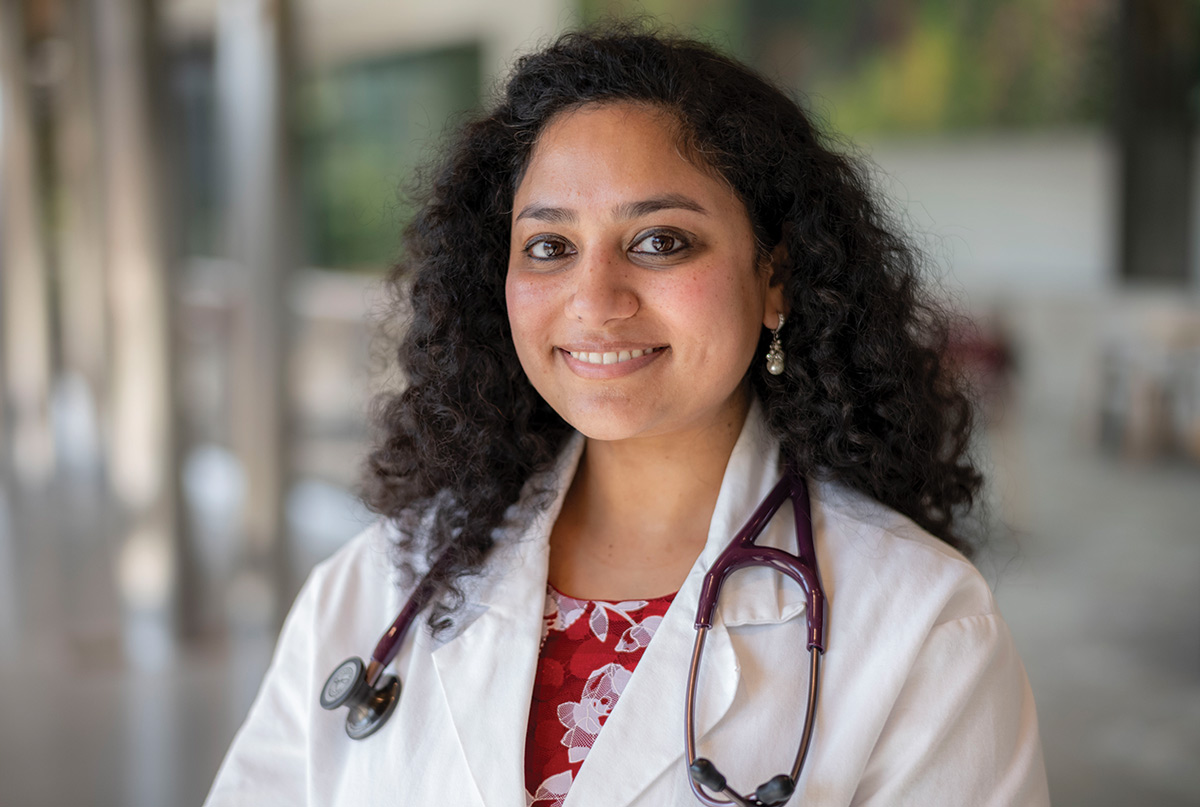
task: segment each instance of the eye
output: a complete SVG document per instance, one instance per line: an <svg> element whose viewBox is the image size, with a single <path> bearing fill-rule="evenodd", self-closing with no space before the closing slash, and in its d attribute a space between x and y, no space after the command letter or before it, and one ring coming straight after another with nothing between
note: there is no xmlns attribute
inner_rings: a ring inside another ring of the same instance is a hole
<svg viewBox="0 0 1200 807"><path fill-rule="evenodd" d="M649 256L665 256L674 255L687 249L690 245L681 235L668 231L654 231L641 236L631 247L629 251Z"/></svg>
<svg viewBox="0 0 1200 807"><path fill-rule="evenodd" d="M570 251L567 243L561 239L544 236L539 236L527 243L524 250L530 257L536 260L553 260L567 255Z"/></svg>

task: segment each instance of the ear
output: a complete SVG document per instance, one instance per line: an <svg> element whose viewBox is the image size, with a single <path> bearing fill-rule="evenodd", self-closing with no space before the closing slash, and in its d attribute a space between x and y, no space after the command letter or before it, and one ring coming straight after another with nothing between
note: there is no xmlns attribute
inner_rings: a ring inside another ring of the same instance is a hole
<svg viewBox="0 0 1200 807"><path fill-rule="evenodd" d="M769 277L764 309L763 325L771 331L779 326L780 315L786 316L790 311L784 292L784 282L789 266L786 242L782 239L772 251L765 269Z"/></svg>

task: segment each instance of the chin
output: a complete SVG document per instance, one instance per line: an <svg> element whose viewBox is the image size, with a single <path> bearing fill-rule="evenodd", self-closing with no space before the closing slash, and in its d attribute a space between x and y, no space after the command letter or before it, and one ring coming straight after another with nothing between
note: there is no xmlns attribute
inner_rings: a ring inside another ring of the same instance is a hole
<svg viewBox="0 0 1200 807"><path fill-rule="evenodd" d="M628 429L624 429L610 425L603 425L593 428L588 424L581 424L583 427L571 424L585 437L589 440L603 442L619 442L637 436L638 432Z"/></svg>
<svg viewBox="0 0 1200 807"><path fill-rule="evenodd" d="M554 407L564 420L588 439L609 442L615 442L646 434L653 426L643 412L628 411L633 408L629 401L617 406L612 402L603 402L584 408L574 407L566 408Z"/></svg>
<svg viewBox="0 0 1200 807"><path fill-rule="evenodd" d="M565 417L564 419L574 428L588 439L606 442L616 442L637 436L645 431L630 423L614 418L584 417Z"/></svg>

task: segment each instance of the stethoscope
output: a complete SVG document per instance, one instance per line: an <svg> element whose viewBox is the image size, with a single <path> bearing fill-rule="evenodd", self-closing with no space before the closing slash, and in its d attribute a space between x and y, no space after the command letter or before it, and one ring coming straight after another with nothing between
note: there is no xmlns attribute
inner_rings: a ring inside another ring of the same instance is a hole
<svg viewBox="0 0 1200 807"><path fill-rule="evenodd" d="M806 481L790 467L711 566L703 581L695 622L696 638L688 675L685 726L686 757L691 787L697 799L709 807L734 804L744 807L779 807L792 796L810 745L818 694L820 655L825 652L824 594L820 584ZM791 772L777 775L756 788L752 795L742 796L728 786L726 779L709 759L696 756L695 707L703 647L716 610L721 587L733 571L756 566L767 566L797 581L806 595L807 649L810 655L809 687L803 732ZM345 729L351 739L362 740L377 731L393 713L402 686L396 675L381 675L397 654L410 627L432 597L434 587L423 579L375 648L368 665L355 656L341 663L328 678L318 699L325 710L349 706ZM755 544L766 526L788 497L792 499L797 542L797 554ZM729 799L717 799L704 789L728 795Z"/></svg>

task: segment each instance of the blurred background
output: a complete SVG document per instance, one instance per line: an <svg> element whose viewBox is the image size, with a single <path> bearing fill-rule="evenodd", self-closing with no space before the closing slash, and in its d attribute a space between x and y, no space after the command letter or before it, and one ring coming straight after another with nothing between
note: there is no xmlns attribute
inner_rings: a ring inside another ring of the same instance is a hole
<svg viewBox="0 0 1200 807"><path fill-rule="evenodd" d="M515 55L574 25L612 14L643 13L705 37L795 90L845 149L868 161L894 213L924 249L937 294L969 320L950 349L975 380L985 415L977 449L990 475L993 540L978 559L1015 633L1038 703L1052 795L1058 805L1200 805L1200 260L1200 5L1192 0L645 0L443 0L0 0L0 805L198 805L263 673L282 617L309 568L371 521L353 493L368 437L365 414L371 395L398 382L379 325L381 277L400 250L400 229L411 213L402 187L455 121L481 107Z"/></svg>

